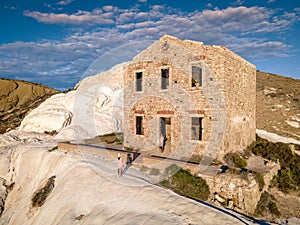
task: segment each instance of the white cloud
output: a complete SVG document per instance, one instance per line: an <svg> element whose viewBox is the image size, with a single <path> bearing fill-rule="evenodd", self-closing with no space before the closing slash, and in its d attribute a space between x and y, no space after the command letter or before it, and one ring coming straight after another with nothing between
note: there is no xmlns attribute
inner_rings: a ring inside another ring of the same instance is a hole
<svg viewBox="0 0 300 225"><path fill-rule="evenodd" d="M103 6L103 10L108 11L113 11L114 7L115 6L106 5L108 6Z"/></svg>
<svg viewBox="0 0 300 225"><path fill-rule="evenodd" d="M35 19L40 22L50 24L78 24L76 25L85 24L112 24L114 21L111 19L112 15L108 13L102 13L102 11L97 9L96 9L91 12L83 11L78 11L77 13L69 15L64 13L59 14L51 13L43 13L36 11L30 12L32 11L24 11L24 15ZM108 17L109 14L109 19Z"/></svg>
<svg viewBox="0 0 300 225"><path fill-rule="evenodd" d="M239 44L230 44L227 46L239 52L243 52L244 57L246 57L250 59L254 59L263 60L267 58L274 57L287 57L288 55L287 50L293 47L282 42L276 41L268 41L262 42L262 40L241 39Z"/></svg>
<svg viewBox="0 0 300 225"><path fill-rule="evenodd" d="M72 0L64 0L60 1L56 4L61 5L68 5L72 2L74 1Z"/></svg>
<svg viewBox="0 0 300 225"><path fill-rule="evenodd" d="M245 1L243 0L235 0L237 1L232 4L238 6L240 5L243 5Z"/></svg>
<svg viewBox="0 0 300 225"><path fill-rule="evenodd" d="M147 11L134 7L130 9L122 9L112 6L105 6L100 9L95 9L91 11L79 11L73 14L60 14L25 11L23 15L31 17L42 23L51 23L83 25L87 24L96 25L110 25L108 26L76 26L64 40L58 41L45 40L38 42L19 42L0 45L0 75L16 75L20 73L38 77L43 76L50 80L59 76L63 77L62 82L66 86L76 83L87 67L102 54L109 50L128 42L138 40L156 40L164 34L174 35L182 39L189 39L201 41L206 44L225 45L235 52L250 60L274 57L284 57L291 53L292 46L264 34L270 34L288 31L299 19L298 11L288 12L277 11L263 7L230 7L223 9L209 9L201 11L187 12L158 5L151 6Z"/></svg>

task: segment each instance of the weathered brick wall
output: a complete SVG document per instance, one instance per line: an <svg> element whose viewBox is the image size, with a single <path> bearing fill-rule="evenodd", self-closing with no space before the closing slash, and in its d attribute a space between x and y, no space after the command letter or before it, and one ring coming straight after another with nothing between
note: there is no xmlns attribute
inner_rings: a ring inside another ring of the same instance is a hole
<svg viewBox="0 0 300 225"><path fill-rule="evenodd" d="M226 152L242 150L255 139L255 82L255 74L256 70L254 66L224 47L214 46L206 46L199 42L189 41L182 41L173 37L165 36L135 57L125 68L124 77L124 133L125 145L136 147L144 150L153 148L157 141L159 129L158 122L160 116L172 117L172 151L176 152L176 157L180 158L187 154L192 154L195 149L195 154L217 156L220 160ZM191 116L203 116L203 141L190 141ZM191 87L191 72L192 64L201 67L203 76L203 87ZM145 136L135 136L135 116L139 114L144 116ZM170 84L167 90L161 90L161 68L169 68ZM143 92L135 92L135 72L143 71ZM163 115L163 111L175 112Z"/></svg>

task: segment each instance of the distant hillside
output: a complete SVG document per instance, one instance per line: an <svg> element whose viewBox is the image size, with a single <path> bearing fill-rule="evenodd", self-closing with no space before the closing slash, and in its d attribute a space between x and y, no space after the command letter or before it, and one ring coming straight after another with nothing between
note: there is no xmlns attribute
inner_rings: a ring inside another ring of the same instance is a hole
<svg viewBox="0 0 300 225"><path fill-rule="evenodd" d="M261 129L287 137L291 137L300 141L300 80L294 79L287 77L257 71L257 117L257 129Z"/></svg>
<svg viewBox="0 0 300 225"><path fill-rule="evenodd" d="M1 133L5 132L8 128L13 128L17 127L28 112L35 108L41 103L52 95L59 92L59 91L40 84L33 83L24 81L14 80L10 80L1 78L0 81L0 132Z"/></svg>

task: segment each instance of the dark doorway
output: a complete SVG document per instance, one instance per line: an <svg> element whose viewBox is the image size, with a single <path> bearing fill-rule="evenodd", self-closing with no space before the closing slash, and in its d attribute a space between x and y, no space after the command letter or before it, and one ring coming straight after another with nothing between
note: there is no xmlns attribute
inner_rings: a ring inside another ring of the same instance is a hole
<svg viewBox="0 0 300 225"><path fill-rule="evenodd" d="M171 118L169 118L161 117L160 120L160 135L164 135L163 136L165 139L164 148L165 148L169 149L171 145Z"/></svg>

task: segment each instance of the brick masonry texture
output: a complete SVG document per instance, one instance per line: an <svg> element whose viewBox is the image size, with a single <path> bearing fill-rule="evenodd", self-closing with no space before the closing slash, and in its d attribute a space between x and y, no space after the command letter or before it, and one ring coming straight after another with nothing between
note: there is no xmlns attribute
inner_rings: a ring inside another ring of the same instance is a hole
<svg viewBox="0 0 300 225"><path fill-rule="evenodd" d="M148 151L157 148L159 142L160 126L160 117L171 118L171 134L170 156L179 159L198 155L221 159L227 152L241 151L255 139L256 127L255 115L256 95L256 67L223 46L207 46L202 43L188 40L180 40L174 37L166 35L140 53L130 62L125 66L123 78L124 86L124 142L126 146ZM192 117L202 117L203 136L201 141L191 140ZM202 86L192 87L192 65L202 68ZM161 89L161 69L169 69L169 84L167 89ZM143 116L142 126L144 131L143 135L136 135L135 116ZM135 77L137 72L143 72L142 85L142 91L137 92L135 88L136 82Z"/></svg>

